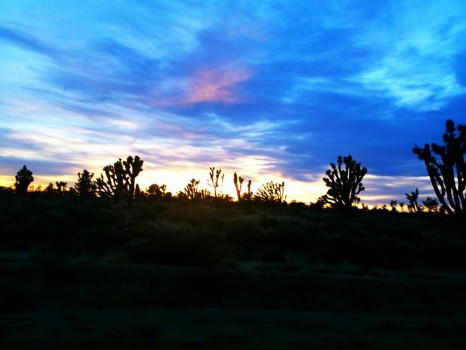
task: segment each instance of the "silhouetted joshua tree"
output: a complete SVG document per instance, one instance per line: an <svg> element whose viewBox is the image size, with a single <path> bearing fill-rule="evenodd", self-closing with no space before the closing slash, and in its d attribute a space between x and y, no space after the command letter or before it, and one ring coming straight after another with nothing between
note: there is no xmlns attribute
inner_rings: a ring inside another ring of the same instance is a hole
<svg viewBox="0 0 466 350"><path fill-rule="evenodd" d="M327 170L326 173L327 177L324 177L323 180L329 189L324 197L326 202L330 204L333 207L344 210L348 214L351 210L354 202L359 203L360 199L357 195L365 189L362 183L363 178L367 172L367 168L361 167L361 163L354 161L351 155L343 157L338 155L337 164L330 163L331 169Z"/></svg>
<svg viewBox="0 0 466 350"><path fill-rule="evenodd" d="M134 198L135 189L136 183L135 185L135 180L141 171L143 171L142 164L143 166L144 161L142 160L136 155L134 159L130 156L128 157L126 161L123 161L124 168L126 176L125 179L125 189L128 205L131 206Z"/></svg>
<svg viewBox="0 0 466 350"><path fill-rule="evenodd" d="M251 180L248 180L247 188L247 192L244 192L243 195L243 199L247 201L251 201L253 197L253 192L251 190Z"/></svg>
<svg viewBox="0 0 466 350"><path fill-rule="evenodd" d="M279 183L274 183L273 181L269 181L261 186L254 197L255 200L261 201L269 203L282 203L287 199L284 193L285 189L285 182Z"/></svg>
<svg viewBox="0 0 466 350"><path fill-rule="evenodd" d="M417 155L420 160L424 161L429 176L435 193L440 203L446 212L453 215L456 215L459 221L464 223L466 219L465 209L466 205L465 193L466 181L466 163L465 159L466 151L466 125L458 125L457 128L452 120L446 120L446 131L443 135L444 146L440 146L435 143L431 145L427 144L422 148L415 146L412 152Z"/></svg>
<svg viewBox="0 0 466 350"><path fill-rule="evenodd" d="M225 173L222 174L222 170L220 169L215 170L215 167L211 167L209 173L210 181L209 186L213 187L214 193L214 197L217 198L218 196L217 190L223 183ZM220 183L219 185L219 181L221 181Z"/></svg>
<svg viewBox="0 0 466 350"><path fill-rule="evenodd" d="M417 213L422 211L421 205L420 207L418 203L419 194L419 190L416 188L414 192L413 190L410 194L406 193L405 194L408 201L408 206L407 206L409 211Z"/></svg>
<svg viewBox="0 0 466 350"><path fill-rule="evenodd" d="M29 185L34 181L33 173L24 165L17 173L15 177L15 190L16 194L20 195L24 195L27 193Z"/></svg>
<svg viewBox="0 0 466 350"><path fill-rule="evenodd" d="M247 186L247 192L241 193L244 180L244 178L240 176L239 177L235 171L234 176L234 180L233 180L235 187L238 200L239 201L245 200L249 202L252 198L251 185L251 180L248 181Z"/></svg>
<svg viewBox="0 0 466 350"><path fill-rule="evenodd" d="M133 157L129 156L126 161L119 160L112 165L108 165L103 168L105 175L105 180L103 174L97 180L97 186L101 196L111 198L116 201L120 200L122 198L126 198L128 206L131 206L134 198L135 190L135 179L143 169L142 170L143 161L137 156Z"/></svg>
<svg viewBox="0 0 466 350"><path fill-rule="evenodd" d="M123 195L124 187L124 169L120 158L116 163L105 166L103 169L105 176L105 180L103 174L98 178L96 182L99 193L101 197L111 198L115 201L119 201Z"/></svg>
<svg viewBox="0 0 466 350"><path fill-rule="evenodd" d="M97 185L93 179L94 175L94 173L89 173L89 171L85 169L84 169L82 173L78 173L78 182L74 184L76 185L74 187L77 192L81 198L90 198L95 196L95 193L97 189Z"/></svg>
<svg viewBox="0 0 466 350"><path fill-rule="evenodd" d="M235 187L238 200L239 201L241 201L241 195L242 185L244 181L244 177L243 179L240 175L239 178L236 172L234 174L234 178L233 180Z"/></svg>

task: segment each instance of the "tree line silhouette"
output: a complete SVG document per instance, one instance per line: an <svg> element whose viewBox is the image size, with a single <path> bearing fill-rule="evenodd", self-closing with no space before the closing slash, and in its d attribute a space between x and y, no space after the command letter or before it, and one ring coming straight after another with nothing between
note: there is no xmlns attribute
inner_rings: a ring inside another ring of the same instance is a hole
<svg viewBox="0 0 466 350"><path fill-rule="evenodd" d="M45 188L44 193L60 195L78 196L84 199L96 197L112 199L116 202L125 200L129 208L135 199L147 198L157 200L179 199L184 200L196 200L233 201L232 196L221 192L225 174L221 168L210 167L208 184L212 189L213 193L207 189L199 189L200 180L191 179L184 189L177 192L175 196L166 191L166 185L151 184L144 192L135 181L143 169L144 162L137 154L134 158L130 156L125 160L120 159L104 167L100 176L94 180L94 174L85 169L78 175L78 179L74 186L66 190L66 182L56 182L55 186L51 183ZM405 193L408 211L416 213L423 211L434 212L445 212L455 217L461 225L466 222L464 209L466 204L465 194L466 180L465 156L466 152L466 125L457 125L451 120L446 120L446 131L443 135L444 145L426 144L423 148L415 146L412 151L424 163L437 199L428 197L419 205L419 192L417 188L412 193ZM353 159L351 155L337 157L337 163L331 163L323 180L328 189L327 193L319 198L316 203L310 203L314 207L330 207L348 214L355 211L360 201L359 195L365 188L362 181L368 170ZM238 202L256 202L280 205L286 204L285 182L276 182L270 181L260 186L256 193L251 192L251 180L246 181L235 172L233 179ZM19 196L26 196L30 185L34 180L33 173L24 165L15 175L14 193ZM396 210L397 201L390 201L391 210ZM0 189L4 193L13 190L4 187ZM403 210L405 203L400 201L399 206ZM246 184L246 189L243 193L243 184ZM363 210L368 208L363 204ZM386 209L385 205L381 208Z"/></svg>

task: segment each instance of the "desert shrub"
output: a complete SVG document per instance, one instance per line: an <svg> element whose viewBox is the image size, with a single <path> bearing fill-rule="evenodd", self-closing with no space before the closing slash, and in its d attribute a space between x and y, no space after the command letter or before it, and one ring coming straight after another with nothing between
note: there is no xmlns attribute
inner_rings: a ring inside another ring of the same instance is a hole
<svg viewBox="0 0 466 350"><path fill-rule="evenodd" d="M114 226L120 224L124 216L119 205L104 201L101 206L96 207L91 210L83 209L80 214L80 220L82 224L81 226L86 228L90 227L105 228Z"/></svg>
<svg viewBox="0 0 466 350"><path fill-rule="evenodd" d="M466 258L461 257L465 244L460 237L450 235L456 223L450 216L436 213L402 214L377 211L363 212L348 221L343 213L329 209L317 212L304 207L266 206L255 203L227 203L215 206L199 201L136 202L129 210L125 204L99 198L57 197L49 199L43 196L15 197L0 202L0 249L36 249L38 260L53 261L53 253L66 258L66 254L85 254L92 256L118 252L124 255L128 246L131 261L177 265L210 266L231 257L234 261L261 259L268 261L284 261L292 254L303 256L309 262L338 264L343 261L375 268L396 269L409 268L414 264L427 268L462 269L466 266Z"/></svg>
<svg viewBox="0 0 466 350"><path fill-rule="evenodd" d="M353 234L342 234L329 239L326 243L326 249L320 258L328 262L335 263L345 261L368 267L375 267L391 269L401 269L411 266L412 251L411 246L399 240L382 237L380 238L367 239L367 237Z"/></svg>
<svg viewBox="0 0 466 350"><path fill-rule="evenodd" d="M417 256L419 264L430 268L441 269L455 269L453 270L464 269L466 266L466 259L464 255L465 248L465 244L463 240L453 239L451 237L439 236L434 236L430 240L425 242L420 248Z"/></svg>
<svg viewBox="0 0 466 350"><path fill-rule="evenodd" d="M259 220L257 216L239 216L230 219L225 227L224 234L224 239L226 243L244 247L250 247L256 245L261 241L265 231L260 227Z"/></svg>
<svg viewBox="0 0 466 350"><path fill-rule="evenodd" d="M0 200L2 201L6 200L10 200L14 197L15 191L13 188L9 187L0 186Z"/></svg>
<svg viewBox="0 0 466 350"><path fill-rule="evenodd" d="M167 210L167 203L161 202L150 202L140 203L136 202L132 211L127 213L137 213L138 219L142 221L147 220L154 221L160 217Z"/></svg>
<svg viewBox="0 0 466 350"><path fill-rule="evenodd" d="M305 251L309 241L308 233L305 226L300 221L290 218L282 218L277 220L276 224L268 228L266 236L264 238L264 244L271 246L280 247L280 249L296 251Z"/></svg>
<svg viewBox="0 0 466 350"><path fill-rule="evenodd" d="M221 229L225 220L225 215L223 211L217 208L201 203L194 202L187 205L175 205L168 208L161 217L162 218L167 221L174 222L184 222L193 227L201 226L207 223L212 226L218 227L216 229Z"/></svg>
<svg viewBox="0 0 466 350"><path fill-rule="evenodd" d="M286 199L286 195L284 194L285 190L285 182L279 183L274 183L273 181L269 181L261 186L257 191L254 197L254 201L265 203L270 205L273 204L281 204L285 203Z"/></svg>
<svg viewBox="0 0 466 350"><path fill-rule="evenodd" d="M167 234L164 231L164 234L159 234L152 238L140 244L131 247L129 251L130 260L136 263L155 263L163 265L180 266L212 266L218 264L223 258L221 250L216 243L202 236L182 233L178 234Z"/></svg>

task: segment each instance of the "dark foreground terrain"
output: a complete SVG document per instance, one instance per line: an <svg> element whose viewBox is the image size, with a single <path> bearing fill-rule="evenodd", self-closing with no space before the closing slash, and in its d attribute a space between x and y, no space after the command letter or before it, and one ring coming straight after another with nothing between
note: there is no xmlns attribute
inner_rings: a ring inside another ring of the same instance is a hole
<svg viewBox="0 0 466 350"><path fill-rule="evenodd" d="M0 349L7 349L365 349L456 349L466 347L466 273L465 242L448 218L439 214L418 215L383 212L366 212L347 218L331 211L314 210L304 206L270 207L215 203L161 202L137 203L132 209L109 202L32 198L20 201L0 202Z"/></svg>
<svg viewBox="0 0 466 350"><path fill-rule="evenodd" d="M399 275L376 276L265 271L234 271L205 268L135 267L83 265L48 265L5 263L1 265L2 307L0 334L2 349L30 349L69 348L204 349L394 349L450 349L463 348L466 343L466 278L456 275L441 275L421 278Z"/></svg>

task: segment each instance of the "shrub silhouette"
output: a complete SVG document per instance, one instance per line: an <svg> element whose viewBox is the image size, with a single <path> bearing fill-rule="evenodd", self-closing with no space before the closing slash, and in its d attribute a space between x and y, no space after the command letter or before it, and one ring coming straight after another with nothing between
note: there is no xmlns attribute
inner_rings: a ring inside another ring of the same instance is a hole
<svg viewBox="0 0 466 350"><path fill-rule="evenodd" d="M187 186L182 190L184 191L179 191L177 194L178 198L186 198L192 200L197 198L200 196L200 192L198 188L200 181L201 180L191 179Z"/></svg>
<svg viewBox="0 0 466 350"><path fill-rule="evenodd" d="M14 194L14 189L10 187L8 187L0 186L0 200L5 199L10 199Z"/></svg>
<svg viewBox="0 0 466 350"><path fill-rule="evenodd" d="M423 205L424 208L430 213L434 213L439 211L439 205L437 200L428 196L425 200L422 201Z"/></svg>
<svg viewBox="0 0 466 350"><path fill-rule="evenodd" d="M17 173L15 177L16 180L15 185L15 190L16 194L23 195L27 193L29 185L34 181L33 173L29 170L27 168L25 164Z"/></svg>
<svg viewBox="0 0 466 350"><path fill-rule="evenodd" d="M54 183L49 183L49 185L44 189L44 193L45 193L50 197L56 196L57 192L54 187L53 184Z"/></svg>
<svg viewBox="0 0 466 350"><path fill-rule="evenodd" d="M415 146L412 150L425 165L435 193L441 205L447 213L457 216L460 221L465 222L465 212L466 200L465 196L466 178L466 163L465 159L466 149L466 125L458 125L457 128L452 120L446 120L446 131L443 135L443 147L433 142L432 145L427 144L422 148Z"/></svg>
<svg viewBox="0 0 466 350"><path fill-rule="evenodd" d="M75 185L75 189L81 198L90 198L95 196L95 193L97 189L97 185L93 179L94 175L94 173L89 173L89 171L85 169L84 169L82 173L78 173L78 181Z"/></svg>
<svg viewBox="0 0 466 350"><path fill-rule="evenodd" d="M343 157L338 155L337 164L330 163L331 169L327 170L326 175L323 180L329 189L324 197L326 202L330 204L333 207L349 212L352 208L354 202L359 203L360 199L357 195L365 189L361 181L367 172L367 168L363 167L361 169L361 164L354 161L351 155Z"/></svg>
<svg viewBox="0 0 466 350"><path fill-rule="evenodd" d="M285 182L279 183L274 183L273 181L269 181L261 186L254 197L254 199L260 201L270 203L276 203L281 204L287 199L284 193L285 187Z"/></svg>
<svg viewBox="0 0 466 350"><path fill-rule="evenodd" d="M97 180L97 186L101 196L111 198L116 201L120 200L122 198L126 198L128 206L132 206L135 192L135 179L142 170L143 161L137 156L133 157L129 156L126 161L119 160L112 165L108 165L103 168L105 175L105 180L103 174Z"/></svg>
<svg viewBox="0 0 466 350"><path fill-rule="evenodd" d="M400 205L401 212L404 212L404 208L405 204L404 202L399 202L399 207Z"/></svg>
<svg viewBox="0 0 466 350"><path fill-rule="evenodd" d="M56 181L57 193L57 194L61 196L65 194L66 189L67 185L67 183L62 181Z"/></svg>
<svg viewBox="0 0 466 350"><path fill-rule="evenodd" d="M166 193L166 186L165 184L161 185L154 183L148 187L146 191L147 193L147 197L158 201L162 200L166 198L170 198L171 197L171 193L170 192Z"/></svg>

